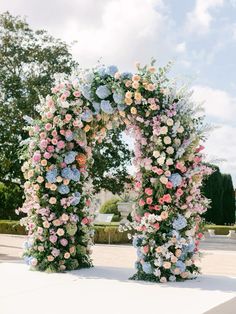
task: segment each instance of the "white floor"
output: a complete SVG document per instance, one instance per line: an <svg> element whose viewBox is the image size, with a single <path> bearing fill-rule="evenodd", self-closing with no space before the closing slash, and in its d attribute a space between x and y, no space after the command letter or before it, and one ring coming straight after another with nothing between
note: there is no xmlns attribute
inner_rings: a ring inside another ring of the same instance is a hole
<svg viewBox="0 0 236 314"><path fill-rule="evenodd" d="M93 255L95 268L81 270L63 274L48 274L29 271L27 266L19 258L22 253L22 245L24 237L5 235L0 235L0 314L82 314L145 314L149 312L153 314L201 314L212 309L211 314L236 314L236 255L235 244L229 245L204 244L203 249L202 270L204 274L195 280L179 283L157 284L133 281L127 280L134 272L133 265L136 258L136 254L132 246L122 245L95 245ZM221 304L221 308L214 308Z"/></svg>

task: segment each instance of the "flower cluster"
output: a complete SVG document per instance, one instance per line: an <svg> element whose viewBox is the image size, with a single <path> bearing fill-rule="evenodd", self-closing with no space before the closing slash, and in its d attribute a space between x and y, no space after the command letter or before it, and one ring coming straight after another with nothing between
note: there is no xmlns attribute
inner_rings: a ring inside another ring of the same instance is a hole
<svg viewBox="0 0 236 314"><path fill-rule="evenodd" d="M89 256L93 232L92 225L93 211L90 207L91 187L88 176L88 167L92 167L92 151L95 141L101 142L106 135L107 130L122 126L135 137L135 164L137 168L135 183L135 189L139 196L133 216L133 222L123 229L134 228L133 243L137 250L136 273L133 278L138 279L164 282L192 278L200 271L197 265L199 240L202 236L200 215L207 209L208 201L199 193L203 176L211 172L202 162L202 148L200 142L205 138L202 118L195 118L195 109L190 98L190 93L176 90L175 86L168 81L165 74L168 67L157 72L153 64L142 68L138 65L136 74L120 73L115 66L100 66L94 69L81 71L73 78L61 81L52 89L52 93L38 108L41 115L41 121L35 121L28 127L30 139L26 144L27 160L22 168L26 180L25 185L26 202L21 210L29 215L23 220L29 231L29 240L25 247L25 255L28 263L37 269L57 271L89 266L91 262Z"/></svg>

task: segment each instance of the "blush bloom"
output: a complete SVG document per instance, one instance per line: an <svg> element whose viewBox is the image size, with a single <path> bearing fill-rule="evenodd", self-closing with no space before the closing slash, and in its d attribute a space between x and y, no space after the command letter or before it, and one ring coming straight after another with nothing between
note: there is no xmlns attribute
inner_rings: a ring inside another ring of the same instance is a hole
<svg viewBox="0 0 236 314"><path fill-rule="evenodd" d="M146 203L150 205L151 203L152 205L153 199L150 197L149 197L146 199Z"/></svg>

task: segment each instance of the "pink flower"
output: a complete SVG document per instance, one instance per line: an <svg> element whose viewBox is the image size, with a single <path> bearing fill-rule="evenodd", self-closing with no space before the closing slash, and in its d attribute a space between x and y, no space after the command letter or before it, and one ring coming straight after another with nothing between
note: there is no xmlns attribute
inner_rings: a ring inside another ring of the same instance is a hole
<svg viewBox="0 0 236 314"><path fill-rule="evenodd" d="M135 215L135 221L140 222L141 222L141 216L139 215Z"/></svg>
<svg viewBox="0 0 236 314"><path fill-rule="evenodd" d="M68 240L64 238L63 237L60 241L61 245L65 247L66 245L67 247L68 241Z"/></svg>
<svg viewBox="0 0 236 314"><path fill-rule="evenodd" d="M57 239L57 236L55 235L51 235L49 238L49 239L52 243L56 243Z"/></svg>
<svg viewBox="0 0 236 314"><path fill-rule="evenodd" d="M159 202L160 204L164 204L164 199L163 198L159 198Z"/></svg>
<svg viewBox="0 0 236 314"><path fill-rule="evenodd" d="M53 153L54 151L54 146L50 145L47 147L47 151L50 153Z"/></svg>
<svg viewBox="0 0 236 314"><path fill-rule="evenodd" d="M165 194L163 197L163 201L167 203L171 203L171 199L172 201L170 194Z"/></svg>
<svg viewBox="0 0 236 314"><path fill-rule="evenodd" d="M45 152L43 156L44 156L45 159L47 159L51 158L52 155L48 152Z"/></svg>
<svg viewBox="0 0 236 314"><path fill-rule="evenodd" d="M46 123L45 128L47 131L50 131L52 127L52 124L50 123Z"/></svg>
<svg viewBox="0 0 236 314"><path fill-rule="evenodd" d="M46 133L45 132L41 132L40 134L40 138L43 139L47 138L46 137Z"/></svg>
<svg viewBox="0 0 236 314"><path fill-rule="evenodd" d="M58 141L56 138L53 138L52 141L51 141L53 145L56 145Z"/></svg>
<svg viewBox="0 0 236 314"><path fill-rule="evenodd" d="M145 201L142 199L140 199L139 202L139 206L144 206L145 205Z"/></svg>
<svg viewBox="0 0 236 314"><path fill-rule="evenodd" d="M149 246L147 245L143 247L143 251L145 255L146 254L149 252Z"/></svg>
<svg viewBox="0 0 236 314"><path fill-rule="evenodd" d="M150 196L151 194L152 196L153 190L150 188L146 188L145 191L146 194Z"/></svg>
<svg viewBox="0 0 236 314"><path fill-rule="evenodd" d="M60 130L60 134L63 135L65 135L65 130Z"/></svg>
<svg viewBox="0 0 236 314"><path fill-rule="evenodd" d="M173 186L172 182L169 181L168 183L167 181L166 188L171 189L173 188Z"/></svg>
<svg viewBox="0 0 236 314"><path fill-rule="evenodd" d="M39 152L35 152L33 156L33 161L36 163L40 161L41 159L41 154Z"/></svg>
<svg viewBox="0 0 236 314"><path fill-rule="evenodd" d="M81 221L81 223L85 225L89 223L89 219L86 217L84 217Z"/></svg>
<svg viewBox="0 0 236 314"><path fill-rule="evenodd" d="M53 256L55 257L59 256L60 252L61 251L55 248L53 248L52 253Z"/></svg>
<svg viewBox="0 0 236 314"><path fill-rule="evenodd" d="M156 206L155 204L154 209L158 211L160 210L160 207L157 205Z"/></svg>
<svg viewBox="0 0 236 314"><path fill-rule="evenodd" d="M57 135L57 131L55 130L54 129L51 133L53 137L56 137Z"/></svg>
<svg viewBox="0 0 236 314"><path fill-rule="evenodd" d="M141 182L136 182L135 184L135 188L138 189L140 189L142 185L141 186Z"/></svg>
<svg viewBox="0 0 236 314"><path fill-rule="evenodd" d="M80 97L81 94L80 91L74 91L73 94L75 97Z"/></svg>
<svg viewBox="0 0 236 314"><path fill-rule="evenodd" d="M61 168L64 168L68 165L64 162L63 162L60 164Z"/></svg>
<svg viewBox="0 0 236 314"><path fill-rule="evenodd" d="M159 230L160 226L160 224L158 222L154 224L153 227L158 230Z"/></svg>
<svg viewBox="0 0 236 314"><path fill-rule="evenodd" d="M177 197L178 196L182 196L184 192L183 191L182 189L178 188L176 192Z"/></svg>
<svg viewBox="0 0 236 314"><path fill-rule="evenodd" d="M194 162L198 164L199 163L201 162L202 158L198 156L195 156L194 158Z"/></svg>
<svg viewBox="0 0 236 314"><path fill-rule="evenodd" d="M146 199L146 203L150 205L151 203L152 205L153 199L150 197L149 197Z"/></svg>
<svg viewBox="0 0 236 314"><path fill-rule="evenodd" d="M164 171L162 169L155 166L153 168L152 166L152 171L158 174L158 175L162 175Z"/></svg>
<svg viewBox="0 0 236 314"><path fill-rule="evenodd" d="M58 140L57 146L59 149L63 149L65 146L65 142L61 140L59 142Z"/></svg>
<svg viewBox="0 0 236 314"><path fill-rule="evenodd" d="M197 153L205 149L205 147L201 145L196 149L196 153Z"/></svg>
<svg viewBox="0 0 236 314"><path fill-rule="evenodd" d="M65 120L68 122L72 119L72 115L70 114L66 114L65 116Z"/></svg>

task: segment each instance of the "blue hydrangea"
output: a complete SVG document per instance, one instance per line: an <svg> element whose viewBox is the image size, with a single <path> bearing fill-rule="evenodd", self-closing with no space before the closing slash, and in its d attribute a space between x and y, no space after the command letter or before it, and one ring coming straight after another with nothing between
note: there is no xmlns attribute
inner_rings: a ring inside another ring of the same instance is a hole
<svg viewBox="0 0 236 314"><path fill-rule="evenodd" d="M187 226L187 221L183 215L178 214L178 216L173 222L173 228L176 230L181 230Z"/></svg>
<svg viewBox="0 0 236 314"><path fill-rule="evenodd" d="M105 99L106 98L110 95L111 95L111 91L109 89L106 85L102 85L98 87L96 91L96 95L101 99Z"/></svg>
<svg viewBox="0 0 236 314"><path fill-rule="evenodd" d="M72 141L74 139L74 135L73 131L70 135L66 135L65 137L67 141Z"/></svg>
<svg viewBox="0 0 236 314"><path fill-rule="evenodd" d="M132 243L133 247L136 248L138 247L139 240L138 237L134 237Z"/></svg>
<svg viewBox="0 0 236 314"><path fill-rule="evenodd" d="M177 265L175 266L179 268L181 272L184 272L186 270L186 266L185 263L180 260L178 260L175 265Z"/></svg>
<svg viewBox="0 0 236 314"><path fill-rule="evenodd" d="M69 187L66 185L63 184L58 187L58 191L59 193L65 195L63 194L68 194L70 191Z"/></svg>
<svg viewBox="0 0 236 314"><path fill-rule="evenodd" d="M110 101L106 101L104 100L102 101L101 102L101 107L102 111L108 114L112 114L114 111L113 107L111 106Z"/></svg>
<svg viewBox="0 0 236 314"><path fill-rule="evenodd" d="M80 179L80 171L78 169L74 168L72 168L71 171L72 171L72 175L71 179L74 181L78 182Z"/></svg>
<svg viewBox="0 0 236 314"><path fill-rule="evenodd" d="M178 173L174 173L170 176L169 180L173 185L173 187L176 187L180 185L182 181L182 176Z"/></svg>
<svg viewBox="0 0 236 314"><path fill-rule="evenodd" d="M66 164L70 164L74 162L75 160L75 158L77 154L77 152L72 151L68 152L65 156L64 161Z"/></svg>
<svg viewBox="0 0 236 314"><path fill-rule="evenodd" d="M23 249L27 250L28 249L32 247L32 243L28 241L24 241L23 245Z"/></svg>
<svg viewBox="0 0 236 314"><path fill-rule="evenodd" d="M126 106L122 104L118 104L117 107L119 111L124 111Z"/></svg>
<svg viewBox="0 0 236 314"><path fill-rule="evenodd" d="M115 102L115 103L119 104L123 104L124 102L124 94L121 92L117 92L117 91L113 93L113 98Z"/></svg>
<svg viewBox="0 0 236 314"><path fill-rule="evenodd" d="M137 248L137 255L139 259L143 259L144 257L144 255L140 249L141 248Z"/></svg>
<svg viewBox="0 0 236 314"><path fill-rule="evenodd" d="M132 73L128 72L124 72L121 74L121 78L124 79L131 79L132 77Z"/></svg>
<svg viewBox="0 0 236 314"><path fill-rule="evenodd" d="M95 114L98 114L100 111L100 103L96 102L92 102L93 107L95 111Z"/></svg>
<svg viewBox="0 0 236 314"><path fill-rule="evenodd" d="M104 77L106 74L106 68L103 66L99 68L98 67L97 71L100 77Z"/></svg>
<svg viewBox="0 0 236 314"><path fill-rule="evenodd" d="M56 181L57 173L58 173L56 168L49 170L46 175L46 180L50 183L55 183Z"/></svg>
<svg viewBox="0 0 236 314"><path fill-rule="evenodd" d="M151 264L147 262L144 262L142 265L143 271L147 274L152 274L153 271L152 268Z"/></svg>
<svg viewBox="0 0 236 314"><path fill-rule="evenodd" d="M81 194L79 192L75 192L73 195L73 198L71 202L70 201L71 205L75 206L79 204L81 198Z"/></svg>
<svg viewBox="0 0 236 314"><path fill-rule="evenodd" d="M109 66L107 67L105 72L107 75L114 76L117 71L118 73L118 68L114 65Z"/></svg>
<svg viewBox="0 0 236 314"><path fill-rule="evenodd" d="M84 121L88 122L92 120L92 118L93 114L92 114L91 110L88 110L88 109L84 111L81 115L81 120Z"/></svg>
<svg viewBox="0 0 236 314"><path fill-rule="evenodd" d="M73 172L72 171L69 167L65 167L67 168L62 169L61 174L62 177L66 179L72 179L73 175Z"/></svg>
<svg viewBox="0 0 236 314"><path fill-rule="evenodd" d="M176 277L173 275L172 274L169 278L170 283L171 282L175 282L176 281Z"/></svg>
<svg viewBox="0 0 236 314"><path fill-rule="evenodd" d="M91 86L89 85L82 85L80 88L82 94L86 99L91 100Z"/></svg>

